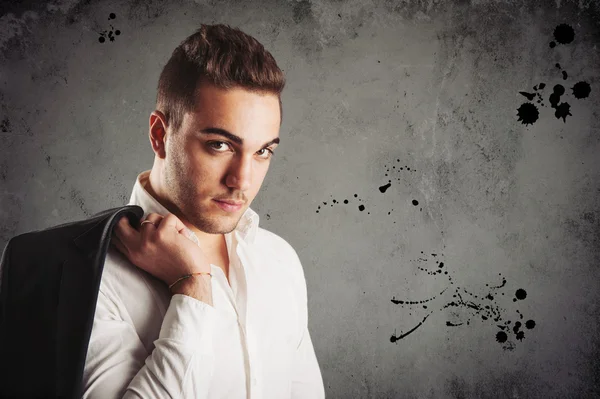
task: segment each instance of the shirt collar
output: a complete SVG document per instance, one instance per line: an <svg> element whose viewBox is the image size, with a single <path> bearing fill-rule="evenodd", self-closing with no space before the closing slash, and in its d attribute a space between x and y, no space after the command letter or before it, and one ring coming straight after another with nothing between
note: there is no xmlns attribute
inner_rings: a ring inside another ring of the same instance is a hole
<svg viewBox="0 0 600 399"><path fill-rule="evenodd" d="M150 169L142 172L137 176L128 205L139 205L144 211L143 219L150 213L157 213L163 215L170 213L167 209L154 198L144 187L147 183L149 178ZM236 232L238 240L242 240L250 244L254 242L258 228L260 216L248 206L233 232ZM192 236L194 241L198 243L197 237L192 231L188 229L188 233ZM226 233L226 237L232 233Z"/></svg>

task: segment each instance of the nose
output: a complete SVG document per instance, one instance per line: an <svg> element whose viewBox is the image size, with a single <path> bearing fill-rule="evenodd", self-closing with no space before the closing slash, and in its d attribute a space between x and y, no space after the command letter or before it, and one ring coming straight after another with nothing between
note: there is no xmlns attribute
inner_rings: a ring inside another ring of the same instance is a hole
<svg viewBox="0 0 600 399"><path fill-rule="evenodd" d="M246 157L242 156L240 157L236 157L232 162L226 178L226 185L229 187L243 192L248 190L251 186L252 182L253 160L251 155Z"/></svg>

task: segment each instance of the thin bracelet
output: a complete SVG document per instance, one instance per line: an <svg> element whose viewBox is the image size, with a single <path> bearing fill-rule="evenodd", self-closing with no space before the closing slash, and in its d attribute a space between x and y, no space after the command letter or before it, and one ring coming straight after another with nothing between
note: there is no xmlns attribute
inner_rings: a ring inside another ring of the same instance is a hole
<svg viewBox="0 0 600 399"><path fill-rule="evenodd" d="M208 272L196 272L198 273L193 273L185 275L176 280L175 282L170 285L169 284L169 289L170 289L181 280L189 278L193 276L202 275L209 275L212 279L212 274Z"/></svg>

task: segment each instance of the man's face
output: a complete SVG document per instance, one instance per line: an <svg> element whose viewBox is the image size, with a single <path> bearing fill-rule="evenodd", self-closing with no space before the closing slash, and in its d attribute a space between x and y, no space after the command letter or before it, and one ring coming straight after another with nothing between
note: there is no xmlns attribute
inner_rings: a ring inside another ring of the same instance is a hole
<svg viewBox="0 0 600 399"><path fill-rule="evenodd" d="M258 193L270 165L270 150L274 150L278 144L271 142L279 136L280 120L279 100L276 95L251 92L241 88L223 89L204 83L197 91L195 112L185 114L181 128L175 132L168 128L164 176L166 189L170 199L180 210L188 221L201 231L212 234L224 234L234 230L243 214ZM241 209L230 211L222 209L217 199L243 202ZM225 137L218 132L237 136L243 143L236 142L235 137Z"/></svg>

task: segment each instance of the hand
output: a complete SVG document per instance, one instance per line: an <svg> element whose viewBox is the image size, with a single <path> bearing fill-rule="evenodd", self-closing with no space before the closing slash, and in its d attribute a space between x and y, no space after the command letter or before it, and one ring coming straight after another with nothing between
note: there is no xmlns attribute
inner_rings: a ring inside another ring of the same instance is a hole
<svg viewBox="0 0 600 399"><path fill-rule="evenodd" d="M180 219L171 213L164 217L155 213L151 213L144 220L151 222L141 224L138 231L130 225L127 217L122 217L115 226L114 233L111 238L111 243L136 266L158 278L169 285L185 274L197 272L211 272L210 264L202 249L187 236L187 229Z"/></svg>

